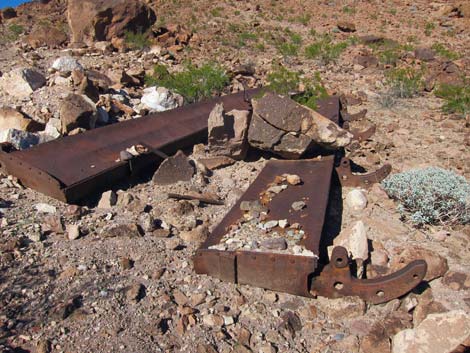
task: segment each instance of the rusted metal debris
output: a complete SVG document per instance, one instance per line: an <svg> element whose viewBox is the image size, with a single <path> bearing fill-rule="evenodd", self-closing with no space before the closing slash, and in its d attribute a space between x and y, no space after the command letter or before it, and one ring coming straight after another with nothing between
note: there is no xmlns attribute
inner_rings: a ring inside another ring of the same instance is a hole
<svg viewBox="0 0 470 353"><path fill-rule="evenodd" d="M352 277L346 250L341 247L334 248L330 264L323 268L319 262L321 239L334 165L334 156L328 156L320 159L288 161L269 161L258 177L238 201L197 252L194 258L194 266L197 273L208 274L226 281L242 284L246 284L308 297L313 297L318 295L335 298L346 295L357 295L372 303L382 303L405 294L421 282L426 272L426 263L422 261L414 261L405 268L391 275L370 280L362 280ZM300 245L313 252L314 256L306 256L245 250L223 251L211 248L219 243L230 227L243 220L243 213L240 208L241 202L259 200L268 208L267 221L272 220L287 219L289 224L299 223L305 234ZM276 177L284 174L295 174L301 178L302 183L276 195L266 204L263 195ZM291 209L292 202L302 200L305 204L304 208L295 212ZM369 176L368 181L375 182L374 177Z"/></svg>
<svg viewBox="0 0 470 353"><path fill-rule="evenodd" d="M225 96L167 111L87 131L79 135L69 136L36 146L26 150L10 152L4 150L0 151L0 166L3 172L16 176L23 185L65 202L73 203L88 197L93 193L105 190L118 182L139 175L148 170L154 170L162 160L162 153L170 155L179 150L204 141L207 136L207 117L216 103L223 103L226 109L250 109L249 101L260 90L251 90L244 92ZM135 145L145 145L150 151L127 160L121 160L121 152Z"/></svg>

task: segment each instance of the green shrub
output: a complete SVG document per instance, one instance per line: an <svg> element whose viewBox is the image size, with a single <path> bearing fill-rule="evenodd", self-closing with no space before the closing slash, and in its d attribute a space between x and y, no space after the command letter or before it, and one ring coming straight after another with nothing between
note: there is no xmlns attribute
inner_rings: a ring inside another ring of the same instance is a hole
<svg viewBox="0 0 470 353"><path fill-rule="evenodd" d="M470 183L463 177L458 175L454 172L435 167L425 168L427 169L412 170L390 176L382 182L382 185L389 196L401 203L398 208L404 217L409 214L409 218L415 225L434 224L456 224L460 223L464 224L470 222Z"/></svg>
<svg viewBox="0 0 470 353"><path fill-rule="evenodd" d="M460 114L465 116L470 114L470 83L467 81L462 85L441 84L435 92L435 95L445 100L442 110L447 113Z"/></svg>
<svg viewBox="0 0 470 353"><path fill-rule="evenodd" d="M305 54L307 58L314 59L319 59L322 63L327 64L338 59L341 54L348 46L348 42L333 43L331 36L327 34L305 48Z"/></svg>
<svg viewBox="0 0 470 353"><path fill-rule="evenodd" d="M298 34L289 32L289 39L287 40L278 40L276 44L278 51L284 56L297 56L302 42L302 37Z"/></svg>
<svg viewBox="0 0 470 353"><path fill-rule="evenodd" d="M127 45L130 49L137 50L141 50L145 48L150 46L150 42L148 33L145 33L140 31L134 32L130 31L126 31L125 34L125 41Z"/></svg>
<svg viewBox="0 0 470 353"><path fill-rule="evenodd" d="M182 95L187 103L193 103L220 93L229 83L229 79L222 67L214 63L207 63L199 67L189 63L186 66L184 71L171 74L167 71L165 67L161 65L157 65L154 69L154 74L150 77L146 77L146 81L147 85L156 85L165 87L177 93Z"/></svg>
<svg viewBox="0 0 470 353"><path fill-rule="evenodd" d="M423 86L423 71L418 71L412 68L396 68L389 70L386 74L387 79L386 81L391 93L398 98L410 98L415 96L422 90Z"/></svg>
<svg viewBox="0 0 470 353"><path fill-rule="evenodd" d="M300 72L295 71L291 71L282 66L277 66L272 72L268 74L267 79L269 87L269 90L286 96L298 91L300 83L304 85L304 91L296 94L292 97L295 101L312 109L316 109L318 99L323 98L327 96L327 92L324 86L322 85L319 73L314 74L313 78L302 78Z"/></svg>
<svg viewBox="0 0 470 353"><path fill-rule="evenodd" d="M432 22L426 22L425 26L425 30L424 32L426 36L430 36L432 32L435 28L435 24Z"/></svg>
<svg viewBox="0 0 470 353"><path fill-rule="evenodd" d="M439 55L447 59L451 60L455 60L461 57L460 56L458 53L457 53L448 49L446 46L440 43L436 43L432 45L432 49Z"/></svg>

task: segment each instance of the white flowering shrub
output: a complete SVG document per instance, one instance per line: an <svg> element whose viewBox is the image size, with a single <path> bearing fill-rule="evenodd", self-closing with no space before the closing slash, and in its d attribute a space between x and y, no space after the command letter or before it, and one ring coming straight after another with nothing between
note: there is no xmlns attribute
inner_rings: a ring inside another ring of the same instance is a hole
<svg viewBox="0 0 470 353"><path fill-rule="evenodd" d="M382 185L389 196L400 203L398 208L404 217L409 215L409 219L416 225L433 224L460 224L470 223L470 183L463 177L451 171L435 167L424 168L426 169L413 170L396 174L390 176L382 182Z"/></svg>

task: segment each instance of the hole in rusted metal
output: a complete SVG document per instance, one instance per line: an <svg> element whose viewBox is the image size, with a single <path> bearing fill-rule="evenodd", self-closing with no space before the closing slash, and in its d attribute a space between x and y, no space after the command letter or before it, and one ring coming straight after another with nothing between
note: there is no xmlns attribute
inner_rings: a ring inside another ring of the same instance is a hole
<svg viewBox="0 0 470 353"><path fill-rule="evenodd" d="M380 290L379 289L376 293L377 296L382 297L383 297L385 293L383 292L385 291Z"/></svg>
<svg viewBox="0 0 470 353"><path fill-rule="evenodd" d="M341 282L335 282L334 284L334 288L337 290L342 290L344 288L344 284Z"/></svg>
<svg viewBox="0 0 470 353"><path fill-rule="evenodd" d="M413 279L417 280L419 277L417 274L413 274Z"/></svg>

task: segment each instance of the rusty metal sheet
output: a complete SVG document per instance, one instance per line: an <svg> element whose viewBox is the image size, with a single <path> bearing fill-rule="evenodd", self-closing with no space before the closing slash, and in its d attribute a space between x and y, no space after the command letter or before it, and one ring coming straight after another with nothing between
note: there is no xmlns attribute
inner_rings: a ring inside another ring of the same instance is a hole
<svg viewBox="0 0 470 353"><path fill-rule="evenodd" d="M74 136L69 136L36 146L26 150L0 154L0 163L4 171L17 177L27 186L63 201L73 202L85 197L91 193L108 187L131 174L129 162L117 161L122 150L137 144L142 144L154 149L170 154L199 142L203 142L207 135L207 118L216 103L223 102L227 110L238 109L251 109L248 100L260 90L249 91L220 97L168 111L99 128ZM134 168L142 170L162 159L157 154L146 155L132 160ZM35 178L38 171L45 174L51 178ZM23 168L19 163L12 163L11 159L18 161L32 170Z"/></svg>

